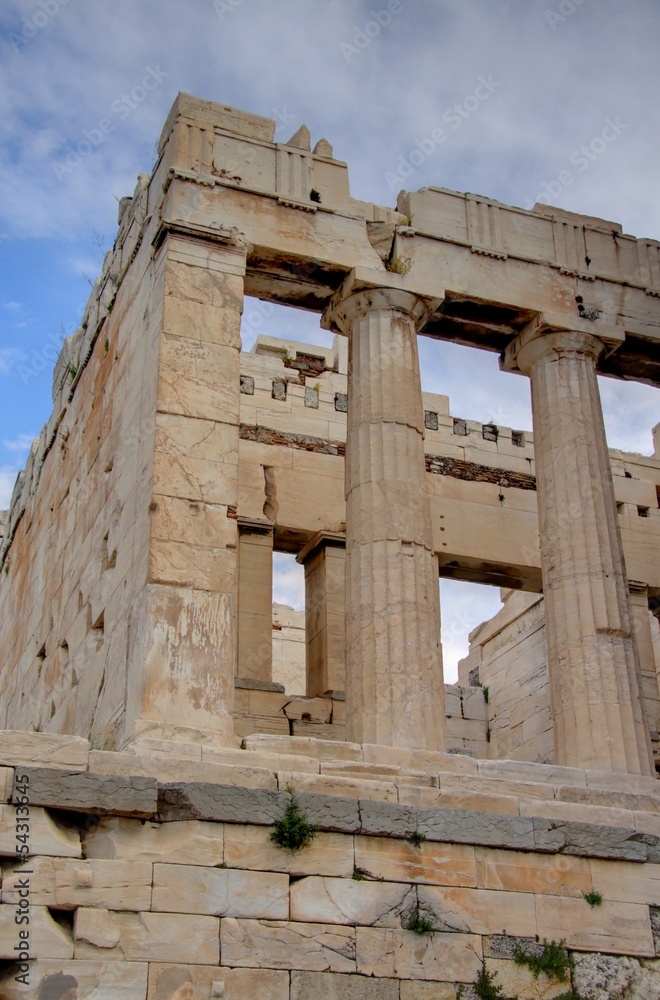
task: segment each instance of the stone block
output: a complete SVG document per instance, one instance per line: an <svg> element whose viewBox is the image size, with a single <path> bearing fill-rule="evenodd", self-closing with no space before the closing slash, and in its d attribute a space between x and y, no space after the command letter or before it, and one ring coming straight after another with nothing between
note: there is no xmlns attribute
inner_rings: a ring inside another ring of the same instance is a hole
<svg viewBox="0 0 660 1000"><path fill-rule="evenodd" d="M648 864L640 865L635 863L622 861L610 861L591 859L588 863L590 868L593 887L609 900L660 906L660 864Z"/></svg>
<svg viewBox="0 0 660 1000"><path fill-rule="evenodd" d="M90 773L121 773L125 775L139 775L153 778L162 783L197 782L247 788L276 790L277 782L273 772L262 768L250 766L250 761L245 761L245 754L240 764L227 764L215 763L208 760L178 758L174 754L154 756L135 753L119 753L93 752L90 756Z"/></svg>
<svg viewBox="0 0 660 1000"><path fill-rule="evenodd" d="M321 766L317 758L296 754L272 752L261 752L257 750L251 750L215 749L202 747L202 759L211 762L261 768L274 772L291 771L318 774Z"/></svg>
<svg viewBox="0 0 660 1000"><path fill-rule="evenodd" d="M423 771L404 768L397 765L375 764L360 762L342 762L332 761L321 763L321 773L347 777L360 777L383 780L388 780L396 784L415 785L423 787L429 786L431 778Z"/></svg>
<svg viewBox="0 0 660 1000"><path fill-rule="evenodd" d="M130 861L82 860L76 859L35 857L30 860L29 869L33 873L30 878L30 904L68 910L83 906L136 911L150 909L151 902L152 864ZM25 867L19 866L4 873L2 884L2 903L15 904L19 901L18 891L25 877Z"/></svg>
<svg viewBox="0 0 660 1000"><path fill-rule="evenodd" d="M66 960L42 959L32 965L30 971L30 986L34 997L49 996L47 979L59 976L72 977L79 998L96 997L103 1000L129 1000L133 998L144 998L146 994L148 963L132 963L99 961L93 962ZM25 1000L28 994L23 986L15 982L16 971L14 967L5 971L0 977L0 995L7 1000Z"/></svg>
<svg viewBox="0 0 660 1000"><path fill-rule="evenodd" d="M209 916L144 912L138 913L116 912L105 909L80 907L75 911L74 926L75 957L81 959L162 962L166 961L208 965L219 963L219 918Z"/></svg>
<svg viewBox="0 0 660 1000"><path fill-rule="evenodd" d="M227 916L221 920L220 938L223 963L233 967L288 969L342 973L354 973L356 969L355 929L349 927L275 921L241 920Z"/></svg>
<svg viewBox="0 0 660 1000"><path fill-rule="evenodd" d="M455 886L477 886L477 873L474 848L462 845L435 843L424 841L417 847L406 841L372 837L355 836L355 866L358 871L372 878L392 881Z"/></svg>
<svg viewBox="0 0 660 1000"><path fill-rule="evenodd" d="M271 830L267 828L233 825L225 826L225 848L224 859L229 868L239 868L263 871L286 872L296 876L309 875L321 875L351 877L354 869L353 837L336 833L318 833L310 845L303 850L294 854L275 845L270 839Z"/></svg>
<svg viewBox="0 0 660 1000"><path fill-rule="evenodd" d="M488 778L497 778L501 780L521 782L530 782L536 784L544 784L548 786L548 798L552 798L552 785L568 785L578 787L586 787L586 775L584 769L512 760L480 760L478 766L479 775Z"/></svg>
<svg viewBox="0 0 660 1000"><path fill-rule="evenodd" d="M165 822L197 819L231 823L249 822L255 824L271 825L281 818L289 799L288 795L274 791L211 784L203 782L177 782L160 785L158 800L158 817Z"/></svg>
<svg viewBox="0 0 660 1000"><path fill-rule="evenodd" d="M272 736L259 734L255 734L244 739L243 743L247 750L255 750L287 754L302 755L324 761L332 761L343 760L358 761L362 760L362 747L358 744L301 737Z"/></svg>
<svg viewBox="0 0 660 1000"><path fill-rule="evenodd" d="M591 891L592 887L591 871L588 860L566 855L550 855L526 853L477 847L475 853L478 887L503 890L509 892L542 893L582 897L583 893Z"/></svg>
<svg viewBox="0 0 660 1000"><path fill-rule="evenodd" d="M477 762L463 755L446 753L437 751L399 747L391 747L369 744L364 744L362 748L365 763L390 765L423 771L429 774L436 774L440 771L476 775L478 767Z"/></svg>
<svg viewBox="0 0 660 1000"><path fill-rule="evenodd" d="M119 775L103 775L53 768L23 767L17 777L28 776L30 804L75 811L104 814L130 815L148 817L156 813L157 799L157 782L151 778L138 776L126 777ZM15 784L12 799L19 802L22 795Z"/></svg>
<svg viewBox="0 0 660 1000"><path fill-rule="evenodd" d="M240 969L195 965L178 965L151 963L149 967L149 989L146 1000L190 1000L223 997L227 1000L289 1000L289 976L287 972L262 969Z"/></svg>
<svg viewBox="0 0 660 1000"><path fill-rule="evenodd" d="M357 970L361 975L387 978L437 980L444 982L472 982L478 974L482 962L481 939L473 934L451 934L439 933L418 935L412 932L401 929L358 927L356 931Z"/></svg>
<svg viewBox="0 0 660 1000"><path fill-rule="evenodd" d="M326 831L344 833L354 833L360 830L360 815L358 802L357 798L332 795L311 794L307 792L295 793L298 804L305 814L309 822L317 828Z"/></svg>
<svg viewBox="0 0 660 1000"><path fill-rule="evenodd" d="M401 785L399 789L398 802L402 804L423 807L448 808L516 816L519 814L518 799L511 796L491 794L483 794L472 791L446 790L438 788L424 788Z"/></svg>
<svg viewBox="0 0 660 1000"><path fill-rule="evenodd" d="M16 946L28 940L30 959L71 959L74 954L74 945L70 933L53 918L46 907L34 905L29 908L29 925L17 925L15 921L16 907L12 905L1 905L0 910L0 960L16 961L17 955Z"/></svg>
<svg viewBox="0 0 660 1000"><path fill-rule="evenodd" d="M60 825L44 809L30 805L30 833L29 838L30 850L32 854L78 858L81 856L81 840L78 831ZM0 808L0 856L16 858L16 826L17 822L16 807L3 804Z"/></svg>
<svg viewBox="0 0 660 1000"><path fill-rule="evenodd" d="M248 918L259 918L285 920L289 919L289 875L187 865L155 864L153 868L153 893L151 909L155 911L204 914Z"/></svg>
<svg viewBox="0 0 660 1000"><path fill-rule="evenodd" d="M223 863L223 824L193 820L180 822L162 823L115 817L101 817L98 823L87 830L83 841L85 858L95 859L125 860L187 865L188 864L218 866Z"/></svg>
<svg viewBox="0 0 660 1000"><path fill-rule="evenodd" d="M299 794L303 792L318 795L349 796L356 799L360 798L383 801L397 801L397 787L392 783L381 781L374 781L320 774L301 774L297 772L278 772L278 787L284 791L288 785L292 785Z"/></svg>
<svg viewBox="0 0 660 1000"><path fill-rule="evenodd" d="M513 961L502 959L489 959L486 964L488 972L496 976L495 985L501 987L504 997L516 997L520 1000L546 1000L563 995L571 988L569 980L561 981L548 977L542 972L536 980L531 970L527 966L517 964Z"/></svg>
<svg viewBox="0 0 660 1000"><path fill-rule="evenodd" d="M564 821L623 827L631 829L636 826L632 813L627 810L557 801L542 801L521 797L518 801L520 815L529 816L537 816Z"/></svg>
<svg viewBox="0 0 660 1000"><path fill-rule="evenodd" d="M562 823L558 821L555 825L555 832L563 835L566 852L589 857L598 857L637 861L646 861L648 854L647 845L639 840L634 829L598 826L587 823L569 822ZM535 823L542 822L535 819Z"/></svg>
<svg viewBox="0 0 660 1000"><path fill-rule="evenodd" d="M400 996L401 1000L456 1000L457 994L457 985L450 983L427 982L419 980L417 981L407 980L400 983Z"/></svg>
<svg viewBox="0 0 660 1000"><path fill-rule="evenodd" d="M416 903L415 890L411 886L399 883L339 878L310 877L294 882L291 887L291 920L335 924L392 927L400 927L403 914L409 911Z"/></svg>
<svg viewBox="0 0 660 1000"><path fill-rule="evenodd" d="M636 904L605 901L599 906L592 908L584 901L563 896L536 896L537 932L541 938L560 940L564 937L568 948L583 951L597 951L643 957L654 957L655 953L648 906Z"/></svg>
<svg viewBox="0 0 660 1000"><path fill-rule="evenodd" d="M33 763L42 766L85 770L88 764L89 744L88 740L75 736L7 730L0 732L0 764L13 766Z"/></svg>
<svg viewBox="0 0 660 1000"><path fill-rule="evenodd" d="M320 996L328 1000L399 1000L399 981L391 979L369 979L358 976L327 973L299 972L291 973L291 1000L317 1000Z"/></svg>
<svg viewBox="0 0 660 1000"><path fill-rule="evenodd" d="M442 931L451 932L487 934L504 933L521 936L535 932L536 919L534 894L530 893L495 891L482 889L455 887L441 887L424 885L419 887L418 892L420 905L434 914L436 926Z"/></svg>
<svg viewBox="0 0 660 1000"><path fill-rule="evenodd" d="M637 959L598 954L574 955L575 961L573 976L574 987L581 995L596 1000L610 1000L621 997L630 997L636 1000L651 1000L660 995L660 962L654 961L640 963Z"/></svg>

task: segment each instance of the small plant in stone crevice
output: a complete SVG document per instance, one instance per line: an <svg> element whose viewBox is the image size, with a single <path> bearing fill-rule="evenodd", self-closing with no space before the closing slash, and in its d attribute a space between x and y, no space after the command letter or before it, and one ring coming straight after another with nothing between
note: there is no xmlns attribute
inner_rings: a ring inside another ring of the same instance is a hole
<svg viewBox="0 0 660 1000"><path fill-rule="evenodd" d="M409 843L418 848L420 848L422 844L426 839L425 835L418 831L413 831L407 839Z"/></svg>
<svg viewBox="0 0 660 1000"><path fill-rule="evenodd" d="M602 905L603 901L603 897L601 893L596 890L591 891L586 893L583 893L583 897L588 904L592 908Z"/></svg>
<svg viewBox="0 0 660 1000"><path fill-rule="evenodd" d="M499 976L497 972L492 973L488 971L484 960L480 971L476 980L472 986L474 993L481 1000L501 1000L503 993L503 987L494 983L494 980ZM457 990L457 1000L461 1000L465 992L465 988L462 983Z"/></svg>
<svg viewBox="0 0 660 1000"><path fill-rule="evenodd" d="M545 938L540 952L527 952L517 945L514 951L514 962L519 965L527 965L536 980L542 972L550 978L565 982L569 977L570 970L573 963L565 947L565 939L561 939L558 943L552 940L549 944Z"/></svg>
<svg viewBox="0 0 660 1000"><path fill-rule="evenodd" d="M417 900L414 906L403 915L401 922L403 929L418 934L433 934L437 929L435 923L434 914L425 907L420 905L419 900Z"/></svg>
<svg viewBox="0 0 660 1000"><path fill-rule="evenodd" d="M287 784L285 790L291 797L282 819L276 822L270 836L270 840L278 846L292 853L299 851L308 846L316 836L317 831L308 821L307 816L299 805L294 792L293 786Z"/></svg>
<svg viewBox="0 0 660 1000"><path fill-rule="evenodd" d="M385 267L389 272L399 274L403 276L407 275L410 271L412 266L412 258L392 256L385 261Z"/></svg>

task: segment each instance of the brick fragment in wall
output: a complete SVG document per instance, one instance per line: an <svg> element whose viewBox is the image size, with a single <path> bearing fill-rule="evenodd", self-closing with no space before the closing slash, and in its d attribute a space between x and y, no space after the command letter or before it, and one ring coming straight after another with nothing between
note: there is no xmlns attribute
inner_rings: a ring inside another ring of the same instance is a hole
<svg viewBox="0 0 660 1000"><path fill-rule="evenodd" d="M317 453L343 456L345 452L345 446L344 442L330 441L318 437L273 430L254 425L240 424L240 439L269 445L289 447L299 450Z"/></svg>
<svg viewBox="0 0 660 1000"><path fill-rule="evenodd" d="M466 420L459 418L454 418L453 429L453 433L457 435L463 436L467 436L468 432Z"/></svg>
<svg viewBox="0 0 660 1000"><path fill-rule="evenodd" d="M520 431L512 430L512 445L520 447L525 447L525 431Z"/></svg>
<svg viewBox="0 0 660 1000"><path fill-rule="evenodd" d="M288 367L298 369L301 374L312 376L322 374L326 369L325 361L323 357L313 355L302 352L296 352L295 360L284 363Z"/></svg>
<svg viewBox="0 0 660 1000"><path fill-rule="evenodd" d="M498 438L498 429L496 425L492 424L484 424L482 428L482 435L483 439L496 442Z"/></svg>
<svg viewBox="0 0 660 1000"><path fill-rule="evenodd" d="M318 409L319 405L319 395L318 390L312 387L305 387L304 402L305 407Z"/></svg>
<svg viewBox="0 0 660 1000"><path fill-rule="evenodd" d="M339 412L348 412L348 395L340 392L335 392L335 410Z"/></svg>
<svg viewBox="0 0 660 1000"><path fill-rule="evenodd" d="M536 491L536 478L528 473L518 473L507 470L483 466L478 464L452 458L430 455L426 455L426 468L428 472L469 481L492 483L496 485L502 485L501 480L505 478L507 487Z"/></svg>
<svg viewBox="0 0 660 1000"><path fill-rule="evenodd" d="M255 383L253 377L241 375L240 378L240 392L244 394L250 395L254 395L254 389Z"/></svg>
<svg viewBox="0 0 660 1000"><path fill-rule="evenodd" d="M437 412L425 410L424 415L424 424L426 429L434 430L438 430L438 416Z"/></svg>
<svg viewBox="0 0 660 1000"><path fill-rule="evenodd" d="M286 380L280 379L273 379L272 386L272 398L277 400L284 401L287 397L287 384Z"/></svg>

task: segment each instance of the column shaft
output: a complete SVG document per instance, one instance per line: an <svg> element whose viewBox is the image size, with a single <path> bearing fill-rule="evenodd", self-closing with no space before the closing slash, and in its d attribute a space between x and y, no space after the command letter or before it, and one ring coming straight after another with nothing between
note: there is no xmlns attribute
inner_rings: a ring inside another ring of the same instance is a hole
<svg viewBox="0 0 660 1000"><path fill-rule="evenodd" d="M536 337L518 350L518 366L531 376L540 537L546 619L548 661L557 761L572 766L645 774L652 773L650 742L641 698L639 661L633 630L627 582L596 373L596 360L604 346L594 337L576 333L553 333Z"/></svg>
<svg viewBox="0 0 660 1000"><path fill-rule="evenodd" d="M346 467L346 685L348 738L356 741L443 750L445 743L444 692L441 660L438 567L433 548L423 442L423 413L417 346L417 324L425 313L422 303L408 292L379 291L352 295L349 308L351 318Z"/></svg>

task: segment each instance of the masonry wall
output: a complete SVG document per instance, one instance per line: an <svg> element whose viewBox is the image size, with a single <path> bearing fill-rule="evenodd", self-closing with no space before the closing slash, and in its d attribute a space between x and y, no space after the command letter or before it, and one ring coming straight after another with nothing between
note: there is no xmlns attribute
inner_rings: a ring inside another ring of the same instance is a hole
<svg viewBox="0 0 660 1000"><path fill-rule="evenodd" d="M229 1000L314 1000L321 991L332 1000L449 1000L471 996L483 962L506 998L556 997L572 988L604 1000L657 997L660 985L660 802L646 779L505 762L477 762L451 755L305 740L253 737L242 751L179 744L178 756L156 739L136 753L91 752L85 740L41 734L0 734L0 854L4 862L0 916L0 991L9 1000L35 996L59 975L81 1000L173 1000L224 996ZM273 844L270 834L290 803L293 785L299 808L318 830L310 845L292 853ZM573 964L563 981L515 963L516 951L541 955L540 941L563 941ZM28 824L29 864L17 865L17 820ZM29 933L21 939L15 913L29 913ZM427 920L426 931L410 930L414 918ZM594 891L602 900L591 905L584 896ZM18 944L26 960L16 962Z"/></svg>
<svg viewBox="0 0 660 1000"><path fill-rule="evenodd" d="M0 595L3 611L0 620L0 726L85 734L112 741L123 727L132 605L148 576L149 505L155 427L157 359L163 296L163 269L152 258L139 219L146 214L146 188L139 184L131 211L124 211L114 252L108 256L78 332L66 342L53 376L53 415L34 444L25 472L18 477L1 551Z"/></svg>

